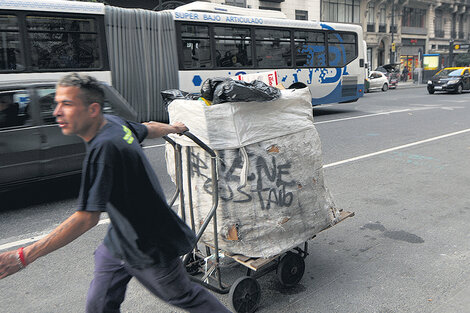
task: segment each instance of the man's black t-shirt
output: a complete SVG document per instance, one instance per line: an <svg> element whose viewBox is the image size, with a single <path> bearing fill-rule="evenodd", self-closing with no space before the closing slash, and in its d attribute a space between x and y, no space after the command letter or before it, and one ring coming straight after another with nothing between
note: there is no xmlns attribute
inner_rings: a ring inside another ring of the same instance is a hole
<svg viewBox="0 0 470 313"><path fill-rule="evenodd" d="M190 251L195 243L195 236L191 229L169 208L157 178L139 143L148 135L147 129L144 125L123 120L118 117L105 115L107 122L99 132L87 145L87 154L84 161L78 210L95 211L107 211L111 221L104 243L115 256L120 258L130 265L139 268L144 268L150 266L168 266L171 260Z"/></svg>

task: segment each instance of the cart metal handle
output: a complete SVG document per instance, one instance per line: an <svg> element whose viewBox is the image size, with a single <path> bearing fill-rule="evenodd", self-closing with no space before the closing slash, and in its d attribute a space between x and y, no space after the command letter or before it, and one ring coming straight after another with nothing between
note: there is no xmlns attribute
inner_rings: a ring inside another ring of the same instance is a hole
<svg viewBox="0 0 470 313"><path fill-rule="evenodd" d="M216 210L218 206L218 185L217 172L216 155L215 151L189 131L186 131L181 134L190 139L211 156L211 164L212 198L212 206L204 221L196 235L196 246L199 241L208 225L213 218L214 234L214 244L216 260L216 264L220 263L219 262L219 256L217 251L219 251L218 244L218 238L217 225ZM176 151L181 155L181 149L177 149L181 146L171 139L166 136L162 137L171 144L172 144ZM182 197L183 191L183 184L178 182L177 186L182 189L176 192ZM183 258L184 265L188 262L189 258L189 254ZM180 156L177 158L181 163L182 160ZM190 209L192 210L192 205L190 205ZM184 211L184 207L182 207L182 211ZM220 274L216 276L220 278ZM219 280L219 286L221 283ZM217 272L219 269L217 267ZM182 178L182 174L180 177Z"/></svg>
<svg viewBox="0 0 470 313"><path fill-rule="evenodd" d="M211 157L215 158L216 156L216 155L215 151L208 146L193 134L192 133L188 131L184 131L182 134L189 138L199 146L203 149L210 154Z"/></svg>

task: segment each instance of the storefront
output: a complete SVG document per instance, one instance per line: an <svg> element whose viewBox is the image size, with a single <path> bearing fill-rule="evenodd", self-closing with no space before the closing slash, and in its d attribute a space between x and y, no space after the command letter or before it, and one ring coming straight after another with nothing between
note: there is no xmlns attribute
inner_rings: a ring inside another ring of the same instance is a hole
<svg viewBox="0 0 470 313"><path fill-rule="evenodd" d="M412 79L414 74L416 74L416 69L421 69L423 65L421 65L423 53L425 52L425 48L426 40L424 39L403 38L402 40L401 55L400 59L402 72L406 65L408 69L408 79Z"/></svg>

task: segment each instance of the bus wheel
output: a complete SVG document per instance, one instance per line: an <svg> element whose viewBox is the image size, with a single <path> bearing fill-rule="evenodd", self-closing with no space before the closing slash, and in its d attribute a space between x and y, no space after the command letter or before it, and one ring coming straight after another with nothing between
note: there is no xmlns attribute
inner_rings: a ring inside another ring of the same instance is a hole
<svg viewBox="0 0 470 313"><path fill-rule="evenodd" d="M288 89L300 89L308 87L304 84L300 82L297 82L295 83L291 85L290 85Z"/></svg>

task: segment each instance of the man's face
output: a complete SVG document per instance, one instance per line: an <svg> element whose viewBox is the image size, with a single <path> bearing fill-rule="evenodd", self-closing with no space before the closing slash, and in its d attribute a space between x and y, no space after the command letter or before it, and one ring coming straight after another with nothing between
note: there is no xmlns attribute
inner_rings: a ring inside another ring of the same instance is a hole
<svg viewBox="0 0 470 313"><path fill-rule="evenodd" d="M64 135L77 135L83 138L88 133L92 123L90 107L84 104L80 96L81 91L79 87L69 86L57 86L55 98L56 106L53 114L56 118L56 120Z"/></svg>

